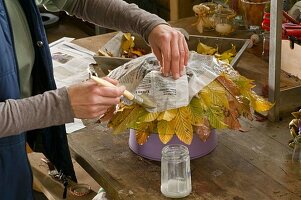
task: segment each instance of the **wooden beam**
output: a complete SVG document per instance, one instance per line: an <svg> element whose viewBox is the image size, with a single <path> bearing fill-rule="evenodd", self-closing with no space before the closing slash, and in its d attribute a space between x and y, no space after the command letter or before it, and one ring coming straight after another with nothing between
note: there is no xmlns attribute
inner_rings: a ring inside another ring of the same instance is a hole
<svg viewBox="0 0 301 200"><path fill-rule="evenodd" d="M175 20L179 19L179 0L170 0L170 20Z"/></svg>
<svg viewBox="0 0 301 200"><path fill-rule="evenodd" d="M270 22L271 22L270 34L269 63L269 101L274 102L276 103L269 113L269 119L272 121L278 121L279 119L279 114L280 106L281 106L279 102L280 92L280 83L281 61L281 55L282 25L282 11L283 1L271 1L271 18Z"/></svg>

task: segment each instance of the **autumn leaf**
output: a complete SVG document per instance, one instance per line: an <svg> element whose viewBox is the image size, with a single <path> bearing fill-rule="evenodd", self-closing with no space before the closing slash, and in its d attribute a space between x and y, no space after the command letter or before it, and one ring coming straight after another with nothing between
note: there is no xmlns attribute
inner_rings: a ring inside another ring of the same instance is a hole
<svg viewBox="0 0 301 200"><path fill-rule="evenodd" d="M129 52L131 48L133 48L135 45L134 41L134 37L130 35L132 34L129 33L124 33L124 39L122 43L121 48L124 52L125 51Z"/></svg>
<svg viewBox="0 0 301 200"><path fill-rule="evenodd" d="M232 75L222 74L202 89L198 93L190 102L187 106L156 113L147 112L144 108L136 104L129 106L122 104L109 122L109 127L113 128L115 133L121 132L127 128L131 128L135 129L137 133L136 137L138 143L142 144L146 142L150 133L158 133L161 141L165 144L169 142L175 134L184 144L191 144L195 132L202 141L206 141L210 135L212 129L219 129L228 128L237 130L241 130L241 126L238 119L242 116L250 120L253 119L251 108L259 112L268 110L274 105L252 91L254 85L253 81L238 74Z"/></svg>
<svg viewBox="0 0 301 200"><path fill-rule="evenodd" d="M239 117L239 113L236 106L235 107L235 102L233 101L229 101L229 110L223 111L225 112L224 116L225 115L224 123L228 125L228 128L236 130L238 130L242 127L241 126L238 119Z"/></svg>
<svg viewBox="0 0 301 200"><path fill-rule="evenodd" d="M177 109L172 109L168 110L161 112L157 119L158 120L162 120L171 121L175 117L177 113Z"/></svg>
<svg viewBox="0 0 301 200"><path fill-rule="evenodd" d="M151 122L155 120L156 120L160 113L154 112L155 113L148 112L146 113L139 118L139 122Z"/></svg>
<svg viewBox="0 0 301 200"><path fill-rule="evenodd" d="M226 94L225 88L221 86L218 82L214 81L213 81L205 87L199 92L199 96L205 101L207 105L221 105L227 108L229 107L228 100Z"/></svg>
<svg viewBox="0 0 301 200"><path fill-rule="evenodd" d="M227 63L231 63L231 62L235 56L237 54L235 45L232 44L231 50L230 48L229 50L222 52L224 53L218 54L220 55L215 55L218 59Z"/></svg>
<svg viewBox="0 0 301 200"><path fill-rule="evenodd" d="M228 97L228 102L231 102L233 106L240 115L242 115L250 120L252 120L253 119L250 108L249 103L244 97L240 97L241 95L241 88L235 83L239 83L241 87L245 87L244 91L250 91L253 86L252 87L252 83L253 82L248 79L236 79L241 81L240 82L236 82L231 80L229 76L225 74L223 74L215 79L227 90L228 94L227 99ZM235 121L235 123L235 128L237 125ZM227 119L226 121L231 124ZM234 127L234 124L230 125Z"/></svg>
<svg viewBox="0 0 301 200"><path fill-rule="evenodd" d="M144 108L138 105L137 105L132 109L126 109L122 112L116 113L119 115L113 120L108 124L114 127L113 133L115 134L120 133L129 128L135 125L135 124L139 117L147 112Z"/></svg>
<svg viewBox="0 0 301 200"><path fill-rule="evenodd" d="M119 108L116 113L109 122L108 125L108 127L115 129L115 127L117 127L121 122L125 120L125 116L132 112L132 111L135 107L134 106L130 106L128 107L122 104L119 104L120 107Z"/></svg>
<svg viewBox="0 0 301 200"><path fill-rule="evenodd" d="M145 130L136 130L135 135L136 133L136 140L139 145L142 145L147 142L148 136L149 138L150 133Z"/></svg>
<svg viewBox="0 0 301 200"><path fill-rule="evenodd" d="M207 103L201 98L199 99L201 103L205 110L205 115L208 119L210 123L210 125L214 128L225 128L228 126L222 121L224 121L224 117L222 108L218 106L213 106L209 104L205 104Z"/></svg>
<svg viewBox="0 0 301 200"><path fill-rule="evenodd" d="M175 132L175 120L169 121L164 120L160 120L159 122L158 120L158 131L159 137L162 143L165 144L169 142L172 138Z"/></svg>
<svg viewBox="0 0 301 200"><path fill-rule="evenodd" d="M246 95L255 87L254 82L254 81L247 78L243 76L235 76L237 77L233 77L232 80L237 86L241 94Z"/></svg>
<svg viewBox="0 0 301 200"><path fill-rule="evenodd" d="M233 96L237 96L241 93L239 93L239 89L235 83L225 74L222 74L215 79L216 80L220 83L218 84L220 84Z"/></svg>
<svg viewBox="0 0 301 200"><path fill-rule="evenodd" d="M250 98L251 105L255 111L260 112L264 112L270 110L273 106L273 104L267 101L262 97L257 95L254 91L251 91L250 94L249 98Z"/></svg>
<svg viewBox="0 0 301 200"><path fill-rule="evenodd" d="M150 134L154 133L154 128L156 125L155 123L151 122L149 123L138 123L136 129L136 140L138 144L143 145L146 141L147 143L147 140Z"/></svg>
<svg viewBox="0 0 301 200"><path fill-rule="evenodd" d="M112 106L109 108L107 110L104 114L104 115L99 118L100 121L107 121L111 119L113 117L116 110L116 106L114 106L116 105Z"/></svg>
<svg viewBox="0 0 301 200"><path fill-rule="evenodd" d="M204 123L204 109L202 105L200 100L198 98L194 97L191 101L189 105L188 106L190 110L189 110L191 117L191 121L192 125L197 126L198 126Z"/></svg>
<svg viewBox="0 0 301 200"><path fill-rule="evenodd" d="M251 89L255 87L255 86L252 80L246 78L242 76L238 76L240 77L235 77L233 81L237 84L241 94L245 97L249 99L250 103L254 110L258 112L262 112L270 110L272 108L273 104L265 100L263 97L259 96Z"/></svg>
<svg viewBox="0 0 301 200"><path fill-rule="evenodd" d="M174 122L175 128L175 133L179 139L180 140L186 144L191 144L191 143L193 136L193 130L191 121L191 117L189 107L182 107L178 109L178 112L174 120L176 121Z"/></svg>
<svg viewBox="0 0 301 200"><path fill-rule="evenodd" d="M197 53L207 55L214 55L217 51L217 49L206 45L200 42L199 42L197 46Z"/></svg>
<svg viewBox="0 0 301 200"><path fill-rule="evenodd" d="M199 124L198 126L193 126L193 130L196 135L198 135L198 136L201 140L205 142L207 140L211 133L211 130L208 119L203 119L203 124Z"/></svg>
<svg viewBox="0 0 301 200"><path fill-rule="evenodd" d="M230 64L233 59L235 56L237 54L235 45L232 44L232 45L231 49L225 51L220 54L218 51L218 48L214 48L210 46L204 44L200 42L199 42L197 46L197 53L205 55L213 55L219 60L226 63Z"/></svg>

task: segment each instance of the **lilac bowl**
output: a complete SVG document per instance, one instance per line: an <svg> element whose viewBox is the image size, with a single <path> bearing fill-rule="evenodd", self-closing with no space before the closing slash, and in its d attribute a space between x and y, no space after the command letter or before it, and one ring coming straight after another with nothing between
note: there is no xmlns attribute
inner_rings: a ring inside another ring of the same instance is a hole
<svg viewBox="0 0 301 200"><path fill-rule="evenodd" d="M165 146L169 144L182 144L188 147L191 161L193 159L195 159L206 155L209 153L213 150L214 150L217 145L217 135L215 131L213 129L209 137L206 142L201 141L197 136L194 136L192 141L190 145L186 145L186 144L182 142L175 135L167 144L163 144L160 140L158 136L158 134L151 134L148 139L146 143L142 145L139 145L136 140L136 136L135 132L137 132L133 129L130 129L129 143L129 147L134 153L138 154L138 155L151 160L160 161L161 159L161 152L164 146Z"/></svg>

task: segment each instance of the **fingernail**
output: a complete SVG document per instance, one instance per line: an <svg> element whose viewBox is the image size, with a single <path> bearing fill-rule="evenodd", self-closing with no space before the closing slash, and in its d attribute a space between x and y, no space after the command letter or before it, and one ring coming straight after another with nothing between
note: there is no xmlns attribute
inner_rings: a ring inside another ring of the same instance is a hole
<svg viewBox="0 0 301 200"><path fill-rule="evenodd" d="M177 72L174 77L176 79L180 78L179 77L179 74Z"/></svg>
<svg viewBox="0 0 301 200"><path fill-rule="evenodd" d="M168 73L164 73L164 76L167 77L168 77Z"/></svg>
<svg viewBox="0 0 301 200"><path fill-rule="evenodd" d="M125 86L120 86L119 88L120 92L124 92L126 88Z"/></svg>
<svg viewBox="0 0 301 200"><path fill-rule="evenodd" d="M181 70L180 75L183 76L184 74L184 70Z"/></svg>

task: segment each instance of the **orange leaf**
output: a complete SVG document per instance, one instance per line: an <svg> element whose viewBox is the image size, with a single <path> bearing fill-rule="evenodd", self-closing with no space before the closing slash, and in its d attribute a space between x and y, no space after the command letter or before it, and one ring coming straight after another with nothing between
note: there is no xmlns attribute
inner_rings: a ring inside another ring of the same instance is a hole
<svg viewBox="0 0 301 200"><path fill-rule="evenodd" d="M147 142L147 140L150 134L147 130L136 130L136 140L139 145L142 145Z"/></svg>

